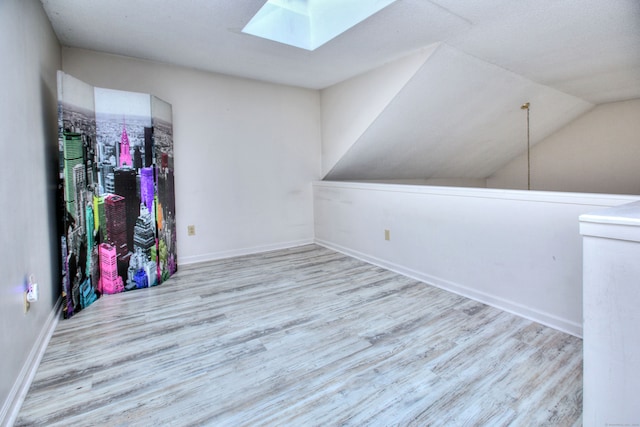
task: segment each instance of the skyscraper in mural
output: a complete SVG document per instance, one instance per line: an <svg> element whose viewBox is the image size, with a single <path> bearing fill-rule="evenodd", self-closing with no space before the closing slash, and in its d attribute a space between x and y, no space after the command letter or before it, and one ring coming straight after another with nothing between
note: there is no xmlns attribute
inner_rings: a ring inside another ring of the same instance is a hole
<svg viewBox="0 0 640 427"><path fill-rule="evenodd" d="M94 236L95 231L94 214L93 206L91 203L87 203L85 207L85 215L86 231L87 247L90 252L93 247L95 243ZM92 261L91 253L89 253L87 257L86 266L86 271L85 273L88 278L91 275Z"/></svg>
<svg viewBox="0 0 640 427"><path fill-rule="evenodd" d="M106 214L105 210L104 201L106 196L103 195L99 196L94 196L94 208L95 214L96 230L99 231L99 241L103 242L107 240L106 221Z"/></svg>
<svg viewBox="0 0 640 427"><path fill-rule="evenodd" d="M124 289L122 277L118 275L116 248L108 243L103 243L99 245L100 271L100 286L99 288L102 293L111 294L122 292Z"/></svg>
<svg viewBox="0 0 640 427"><path fill-rule="evenodd" d="M148 257L150 257L152 248L155 246L155 225L151 214L147 209L145 205L141 203L140 208L140 214L136 221L136 224L134 228L134 251L139 249Z"/></svg>
<svg viewBox="0 0 640 427"><path fill-rule="evenodd" d="M123 125L121 137L120 142L120 158L119 165L122 167L126 166L133 167L133 163L130 150L129 138L127 133L125 120L123 118Z"/></svg>
<svg viewBox="0 0 640 427"><path fill-rule="evenodd" d="M105 203L106 229L107 239L116 252L118 257L122 257L128 253L127 242L126 206L124 197L114 194L110 194L105 197Z"/></svg>
<svg viewBox="0 0 640 427"><path fill-rule="evenodd" d="M104 179L105 184L104 188L106 193L111 193L111 194L115 193L115 179L113 171L108 173L106 173L105 180Z"/></svg>
<svg viewBox="0 0 640 427"><path fill-rule="evenodd" d="M144 168L140 169L140 184L141 200L142 202L150 213L154 213L154 196L155 192L154 183L154 173L153 168L149 167Z"/></svg>
<svg viewBox="0 0 640 427"><path fill-rule="evenodd" d="M114 193L125 198L127 247L129 251L133 251L133 237L134 231L133 227L139 215L140 205L140 200L137 188L137 175L135 170L129 167L122 167L114 170Z"/></svg>
<svg viewBox="0 0 640 427"><path fill-rule="evenodd" d="M75 193L75 199L74 216L76 219L76 225L80 227L84 228L85 222L86 186L86 168L83 162L74 166L73 170L73 174Z"/></svg>
<svg viewBox="0 0 640 427"><path fill-rule="evenodd" d="M144 132L144 145L145 149L144 162L144 167L151 167L153 164L153 127L145 127Z"/></svg>
<svg viewBox="0 0 640 427"><path fill-rule="evenodd" d="M137 170L143 167L142 154L140 150L140 147L136 146L134 149L133 162L133 168Z"/></svg>
<svg viewBox="0 0 640 427"><path fill-rule="evenodd" d="M76 219L76 212L75 199L76 193L74 171L75 166L83 164L83 154L82 135L74 133L65 133L64 137L63 148L64 185L65 199L67 211Z"/></svg>

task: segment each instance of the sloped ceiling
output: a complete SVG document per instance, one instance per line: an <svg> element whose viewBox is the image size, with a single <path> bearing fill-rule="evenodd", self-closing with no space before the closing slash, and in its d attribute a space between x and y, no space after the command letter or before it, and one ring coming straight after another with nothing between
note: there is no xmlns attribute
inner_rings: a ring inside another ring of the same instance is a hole
<svg viewBox="0 0 640 427"><path fill-rule="evenodd" d="M583 1L561 0L526 1L502 1L495 5L498 10L484 9L484 2L473 2L477 21L466 34L462 33L448 39L447 43L469 54L521 75L531 80L597 104L640 97L640 0L617 0L609 1L587 0ZM457 0L436 0L454 12L467 16L468 9Z"/></svg>
<svg viewBox="0 0 640 427"><path fill-rule="evenodd" d="M485 178L526 149L526 111L519 107L526 101L530 102L531 141L532 145L593 107L591 103L543 85L535 83L519 75L471 56L447 45L441 45L426 60L396 96L355 141L327 175L325 179L342 180L418 179L445 178Z"/></svg>
<svg viewBox="0 0 640 427"><path fill-rule="evenodd" d="M522 151L521 135L515 136L523 120L518 104L531 101L533 143L595 104L640 97L640 0L493 0L471 1L449 0L399 0L317 50L310 52L241 33L241 29L262 6L265 0L135 0L41 0L62 45L148 59L270 82L321 90L375 69L439 42L440 46L367 129L352 140L344 155L332 164L328 178L377 179L412 177L482 177Z"/></svg>

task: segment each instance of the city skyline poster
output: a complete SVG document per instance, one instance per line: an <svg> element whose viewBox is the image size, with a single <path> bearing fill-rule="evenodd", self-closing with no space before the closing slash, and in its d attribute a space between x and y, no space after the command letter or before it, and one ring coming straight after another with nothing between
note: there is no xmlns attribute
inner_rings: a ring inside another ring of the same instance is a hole
<svg viewBox="0 0 640 427"><path fill-rule="evenodd" d="M61 239L63 315L66 319L88 306L102 295L155 286L168 279L177 269L173 151L172 113L170 104L147 94L92 87L60 71L58 76L59 108L60 177L64 201L61 214L63 227Z"/></svg>

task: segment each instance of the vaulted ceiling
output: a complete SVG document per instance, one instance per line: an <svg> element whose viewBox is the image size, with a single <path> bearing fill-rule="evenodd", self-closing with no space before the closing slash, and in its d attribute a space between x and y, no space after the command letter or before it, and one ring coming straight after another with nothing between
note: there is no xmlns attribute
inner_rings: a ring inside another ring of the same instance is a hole
<svg viewBox="0 0 640 427"><path fill-rule="evenodd" d="M526 149L526 112L521 109L524 100L530 102L531 141L533 145L590 109L594 105L579 98L537 83L460 51L447 45L443 44L436 47L378 114L373 115L369 123L349 141L348 149L334 165L324 163L330 180L378 180L466 178L477 179L487 177ZM333 92L349 85L342 84L329 91ZM367 109L367 99L358 108ZM326 131L327 138L332 134Z"/></svg>
<svg viewBox="0 0 640 427"><path fill-rule="evenodd" d="M41 0L62 45L166 62L193 68L270 82L314 89L324 89L366 73L438 43L438 47L399 89L364 131L355 136L341 156L324 171L335 179L419 178L461 176L483 178L523 150L513 143L518 131L514 126L521 102L530 101L537 116L536 141L554 131L596 104L640 97L640 1L636 0L400 0L312 52L247 35L240 31L263 4L265 0L135 0L88 1L84 0Z"/></svg>

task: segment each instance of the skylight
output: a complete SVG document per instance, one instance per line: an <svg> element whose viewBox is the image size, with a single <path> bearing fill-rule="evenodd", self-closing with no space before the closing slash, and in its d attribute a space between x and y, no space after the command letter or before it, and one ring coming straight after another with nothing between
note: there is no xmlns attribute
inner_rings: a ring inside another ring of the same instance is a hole
<svg viewBox="0 0 640 427"><path fill-rule="evenodd" d="M312 51L317 48L396 1L397 0L268 0L241 32Z"/></svg>

